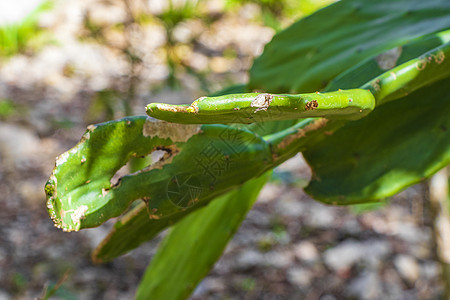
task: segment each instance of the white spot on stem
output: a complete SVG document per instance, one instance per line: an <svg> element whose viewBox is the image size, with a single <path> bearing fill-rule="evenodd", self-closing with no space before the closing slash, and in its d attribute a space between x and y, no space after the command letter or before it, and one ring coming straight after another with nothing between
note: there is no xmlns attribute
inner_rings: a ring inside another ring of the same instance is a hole
<svg viewBox="0 0 450 300"><path fill-rule="evenodd" d="M260 95L256 96L254 100L252 101L250 106L252 107L256 107L258 108L254 111L256 112L262 110L267 110L267 109L270 105L273 99L273 95L269 94L258 94Z"/></svg>

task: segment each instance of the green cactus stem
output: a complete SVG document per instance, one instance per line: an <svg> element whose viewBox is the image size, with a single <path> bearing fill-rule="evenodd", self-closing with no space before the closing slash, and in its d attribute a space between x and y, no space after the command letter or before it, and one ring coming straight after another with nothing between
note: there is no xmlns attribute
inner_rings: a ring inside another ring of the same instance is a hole
<svg viewBox="0 0 450 300"><path fill-rule="evenodd" d="M149 116L166 121L186 124L239 123L247 123L270 121L287 120L311 117L320 117L348 119L355 119L363 117L373 109L375 105L374 98L369 91L361 89L352 89L326 93L313 93L293 95L284 94L280 95L265 93L254 93L234 94L216 97L202 97L193 102L190 106L182 105L172 105L160 103L150 103L146 109Z"/></svg>
<svg viewBox="0 0 450 300"><path fill-rule="evenodd" d="M369 89L376 99L377 105L406 96L416 90L450 76L450 42L437 47L418 57L410 60L388 71L366 83L360 88Z"/></svg>

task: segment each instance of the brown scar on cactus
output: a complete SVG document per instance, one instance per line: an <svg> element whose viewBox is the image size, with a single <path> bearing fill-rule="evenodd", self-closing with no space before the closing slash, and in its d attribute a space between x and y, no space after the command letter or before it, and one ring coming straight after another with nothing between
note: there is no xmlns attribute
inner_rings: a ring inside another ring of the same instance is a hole
<svg viewBox="0 0 450 300"><path fill-rule="evenodd" d="M274 97L273 95L269 94L260 94L254 98L250 105L252 107L256 107L255 112L254 110L255 113L262 110L266 111L269 107Z"/></svg>
<svg viewBox="0 0 450 300"><path fill-rule="evenodd" d="M433 59L435 63L439 65L444 62L445 58L445 53L441 50L442 51L438 51L436 54L432 54L428 56L426 56L416 62L415 66L417 70L421 71L425 69L427 65L433 63Z"/></svg>
<svg viewBox="0 0 450 300"><path fill-rule="evenodd" d="M323 127L327 124L328 120L324 118L321 118L301 129L298 129L297 133L288 136L280 143L277 146L278 149L282 149L288 147L291 143L300 138L305 137L308 132L317 130Z"/></svg>
<svg viewBox="0 0 450 300"><path fill-rule="evenodd" d="M305 106L305 110L314 110L318 108L318 104L317 100L314 100L307 102Z"/></svg>
<svg viewBox="0 0 450 300"><path fill-rule="evenodd" d="M154 220L158 220L162 217L161 216L157 214L158 210L158 208L150 208L149 205L148 201L144 201L144 202L146 206L147 212L149 219Z"/></svg>
<svg viewBox="0 0 450 300"><path fill-rule="evenodd" d="M443 63L445 59L445 54L442 50L440 51L434 56L435 60L436 63L439 64Z"/></svg>
<svg viewBox="0 0 450 300"><path fill-rule="evenodd" d="M158 220L161 218L157 215L153 214L149 214L149 219Z"/></svg>
<svg viewBox="0 0 450 300"><path fill-rule="evenodd" d="M416 69L420 71L424 70L427 65L427 63L426 59L422 59L424 60L420 60L415 63L415 65Z"/></svg>
<svg viewBox="0 0 450 300"><path fill-rule="evenodd" d="M161 216L157 215L158 209L156 208L150 208L149 205L148 201L144 201L149 219L154 220L159 220Z"/></svg>
<svg viewBox="0 0 450 300"><path fill-rule="evenodd" d="M203 100L208 97L203 96L194 101L191 105L187 106L179 105L173 105L161 103L156 104L156 108L161 111L164 111L176 113L192 113L197 114L199 110L197 103ZM149 106L147 106L147 110L153 113L153 109Z"/></svg>

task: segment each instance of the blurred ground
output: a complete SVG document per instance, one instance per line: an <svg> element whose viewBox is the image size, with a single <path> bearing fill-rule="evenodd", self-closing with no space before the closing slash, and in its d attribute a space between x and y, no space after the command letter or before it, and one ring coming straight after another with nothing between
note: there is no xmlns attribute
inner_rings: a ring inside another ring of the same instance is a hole
<svg viewBox="0 0 450 300"><path fill-rule="evenodd" d="M120 117L128 113L143 115L146 102L187 103L209 92L213 92L231 84L244 83L253 57L259 55L276 30L265 25L261 7L251 3L227 11L222 1L209 1L202 9L203 19L186 18L168 30L163 23L143 18L137 26L130 20L122 1L80 1L57 2L53 9L40 15L39 24L52 34L36 51L26 51L0 60L0 299L32 299L40 296L46 287L53 285L67 274L67 278L55 295L60 299L131 299L158 241L146 244L132 252L105 265L92 265L90 252L106 234L111 224L77 233L64 233L53 227L45 209L44 185L53 167L55 157L76 144L88 124ZM436 256L424 186L415 186L399 194L381 209L358 214L345 207L329 207L310 199L301 189L310 176L308 167L299 155L276 170L272 181L264 188L259 200L217 264L194 292L194 299L439 299L443 286L439 279L441 272ZM164 1L154 1L148 13L163 17ZM135 4L130 11L140 9ZM132 55L122 50L131 49ZM183 67L173 67L170 62Z"/></svg>

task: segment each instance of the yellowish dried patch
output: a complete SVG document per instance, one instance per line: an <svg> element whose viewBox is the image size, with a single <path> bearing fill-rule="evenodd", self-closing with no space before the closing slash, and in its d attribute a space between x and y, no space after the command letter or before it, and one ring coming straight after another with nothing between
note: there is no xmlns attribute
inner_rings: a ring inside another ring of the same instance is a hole
<svg viewBox="0 0 450 300"><path fill-rule="evenodd" d="M328 120L324 118L321 118L308 125L303 128L298 130L297 133L291 135L285 138L285 139L276 147L282 149L287 147L293 142L298 139L306 136L308 132L317 130L323 127L327 124Z"/></svg>
<svg viewBox="0 0 450 300"><path fill-rule="evenodd" d="M189 106L187 109L186 107L186 112L191 113L198 113L198 109L199 110L197 106L194 106L193 105Z"/></svg>
<svg viewBox="0 0 450 300"><path fill-rule="evenodd" d="M192 199L189 201L187 207L188 205L188 207L193 205L199 202L199 199L197 198L193 198L195 199Z"/></svg>
<svg viewBox="0 0 450 300"><path fill-rule="evenodd" d="M108 194L109 190L107 190L103 188L102 187L101 196L104 197ZM99 196L100 198L100 195Z"/></svg>
<svg viewBox="0 0 450 300"><path fill-rule="evenodd" d="M186 107L185 106L181 106L165 104L156 104L156 108L159 110L164 111L174 112L175 113L180 112L184 112L186 111Z"/></svg>
<svg viewBox="0 0 450 300"><path fill-rule="evenodd" d="M201 125L183 124L171 123L154 119L152 118L147 118L145 123L143 127L143 136L152 138L157 137L163 139L169 139L175 142L185 142L189 140L192 136L199 133L201 129Z"/></svg>
<svg viewBox="0 0 450 300"><path fill-rule="evenodd" d="M85 218L85 213L87 212L88 208L88 206L84 205L82 205L79 207L72 213L71 218L77 229L78 228L81 226L81 220Z"/></svg>
<svg viewBox="0 0 450 300"><path fill-rule="evenodd" d="M445 53L442 51L438 51L438 53L429 55L418 60L415 65L416 69L420 71L424 70L428 64L435 63L439 65L440 64L444 62L445 58Z"/></svg>
<svg viewBox="0 0 450 300"><path fill-rule="evenodd" d="M415 66L417 70L421 71L425 69L427 65L427 63L426 59L422 59L424 60L420 60L415 63Z"/></svg>
<svg viewBox="0 0 450 300"><path fill-rule="evenodd" d="M442 51L438 51L438 52L434 57L435 62L438 64L440 64L444 62L445 58L445 53L441 50Z"/></svg>

